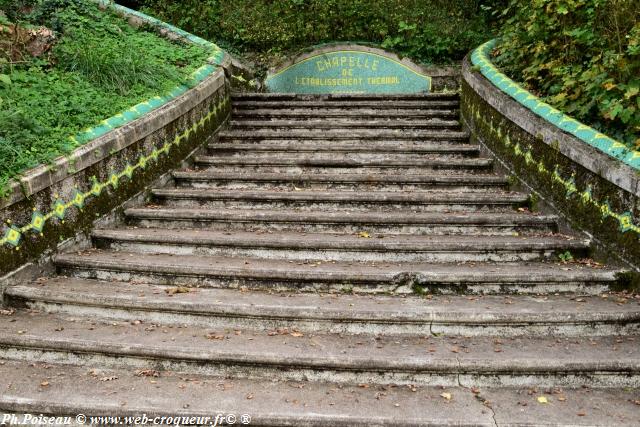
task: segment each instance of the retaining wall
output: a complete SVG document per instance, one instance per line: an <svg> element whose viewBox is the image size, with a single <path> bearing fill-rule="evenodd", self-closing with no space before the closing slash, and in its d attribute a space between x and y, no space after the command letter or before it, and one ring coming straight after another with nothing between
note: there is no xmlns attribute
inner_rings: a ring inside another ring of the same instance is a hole
<svg viewBox="0 0 640 427"><path fill-rule="evenodd" d="M622 144L558 111L520 87L495 67L488 56L494 42L490 42L477 49L464 61L462 69L461 113L463 121L472 133L472 137L494 154L514 175L562 214L573 227L591 234L601 248L604 259L610 262L621 261L640 271L640 161L640 153L627 148Z"/></svg>

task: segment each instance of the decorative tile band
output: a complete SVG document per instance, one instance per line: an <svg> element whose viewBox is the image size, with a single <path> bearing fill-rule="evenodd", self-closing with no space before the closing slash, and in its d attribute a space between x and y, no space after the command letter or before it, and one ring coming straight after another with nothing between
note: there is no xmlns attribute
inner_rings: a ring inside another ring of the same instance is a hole
<svg viewBox="0 0 640 427"><path fill-rule="evenodd" d="M501 142L505 147L509 149L518 157L522 158L527 165L536 169L540 173L551 177L552 181L561 185L566 189L566 198L574 197L578 197L580 202L584 205L591 205L597 208L601 213L602 219L609 217L616 219L619 224L619 230L624 233L629 231L633 231L640 236L640 226L633 223L633 217L631 212L617 213L612 210L610 205L607 201L603 202L597 200L593 198L590 186L581 191L577 188L574 176L564 177L561 175L557 167L552 171L547 168L543 162L535 159L530 149L523 148L519 143L512 141L508 133L502 129L499 125L494 125L493 120L488 120L481 112L479 106L470 105L469 110L471 115L477 123L481 122L494 138Z"/></svg>
<svg viewBox="0 0 640 427"><path fill-rule="evenodd" d="M474 51L471 56L471 62L478 67L481 73L498 88L513 98L520 104L526 107L540 117L591 146L620 161L640 171L640 151L630 149L625 145L566 115L538 98L518 85L503 73L490 61L489 54L496 43L495 39L483 44Z"/></svg>
<svg viewBox="0 0 640 427"><path fill-rule="evenodd" d="M48 213L44 214L35 209L30 223L21 227L15 225L7 221L9 226L0 242L0 246L7 245L14 247L18 250L20 242L25 234L31 232L41 235L45 225L50 219L55 219L63 223L68 210L74 208L82 210L88 198L99 196L105 188L111 187L115 190L123 179L131 179L135 171L139 169L145 169L148 164L157 160L162 155L168 154L173 146L178 146L192 134L204 127L216 115L230 104L230 98L228 92L218 104L191 127L180 134L176 135L172 141L167 141L160 147L155 149L146 156L142 156L133 164L127 164L123 170L112 172L107 180L99 183L94 176L90 189L85 192L75 189L71 198L66 201L54 195L57 199Z"/></svg>

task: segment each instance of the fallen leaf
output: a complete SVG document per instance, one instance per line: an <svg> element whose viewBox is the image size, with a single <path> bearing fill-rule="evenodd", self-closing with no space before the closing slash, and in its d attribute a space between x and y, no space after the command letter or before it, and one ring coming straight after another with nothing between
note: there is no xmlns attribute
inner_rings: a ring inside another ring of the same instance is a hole
<svg viewBox="0 0 640 427"><path fill-rule="evenodd" d="M538 403L545 404L549 403L548 402L548 399L544 396L539 396L537 399Z"/></svg>
<svg viewBox="0 0 640 427"><path fill-rule="evenodd" d="M119 378L116 376L106 376L106 377L99 378L101 382L105 382L117 380Z"/></svg>
<svg viewBox="0 0 640 427"><path fill-rule="evenodd" d="M370 234L368 232L362 231L364 232L359 232L358 235L359 237L364 238L371 238Z"/></svg>
<svg viewBox="0 0 640 427"><path fill-rule="evenodd" d="M290 333L291 336L296 337L303 337L304 335L303 333L296 331L294 331Z"/></svg>
<svg viewBox="0 0 640 427"><path fill-rule="evenodd" d="M448 401L452 399L452 394L450 393L444 392L439 395Z"/></svg>
<svg viewBox="0 0 640 427"><path fill-rule="evenodd" d="M167 293L169 295L181 294L190 292L190 288L186 287L175 287L171 288L165 289L165 293Z"/></svg>
<svg viewBox="0 0 640 427"><path fill-rule="evenodd" d="M210 340L222 340L226 337L225 336L221 334L209 333L205 336L205 337Z"/></svg>
<svg viewBox="0 0 640 427"><path fill-rule="evenodd" d="M144 370L138 370L135 372L135 376L140 377L159 377L160 373L158 371L151 369L146 369Z"/></svg>
<svg viewBox="0 0 640 427"><path fill-rule="evenodd" d="M47 381L42 381L40 385L43 387L47 387L51 384Z"/></svg>

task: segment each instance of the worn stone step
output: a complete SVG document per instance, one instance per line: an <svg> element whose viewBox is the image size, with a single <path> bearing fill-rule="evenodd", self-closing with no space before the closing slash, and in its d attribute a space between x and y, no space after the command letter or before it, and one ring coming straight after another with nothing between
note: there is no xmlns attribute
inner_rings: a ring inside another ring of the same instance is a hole
<svg viewBox="0 0 640 427"><path fill-rule="evenodd" d="M242 415L250 414L250 425L264 427L365 427L378 426L401 427L434 426L459 427L532 426L544 419L547 426L575 426L578 415L582 425L599 426L615 424L620 427L636 427L640 422L636 403L639 390L613 388L541 389L534 392L528 388L485 388L474 390L462 386L445 387L350 385L345 384L239 379L200 375L185 376L172 371L148 372L132 369L112 369L100 368L88 373L86 368L67 365L5 361L0 367L0 412L19 414L25 413L50 415L83 414L89 417L140 417L145 414L152 419L156 417L186 417L182 425L214 425L217 413L226 416L233 414L236 425L242 425ZM544 395L551 404L539 404L537 398ZM140 400L140 389L153 391ZM46 380L50 384L45 387L40 384ZM144 375L158 374L157 378Z"/></svg>
<svg viewBox="0 0 640 427"><path fill-rule="evenodd" d="M239 190L227 191L218 189L180 188L159 188L150 190L155 200L165 206L178 207L196 207L254 209L294 209L307 211L340 210L377 211L381 213L391 211L406 210L412 212L469 212L482 210L507 211L528 205L529 196L522 193L493 191L479 192L445 191L417 192L347 191L279 191L263 190L259 191Z"/></svg>
<svg viewBox="0 0 640 427"><path fill-rule="evenodd" d="M286 328L307 333L336 333L384 335L539 336L579 337L632 335L640 333L640 305L626 294L604 294L600 296L566 295L532 296L513 295L509 296L383 296L313 293L279 293L206 288L192 289L186 293L170 293L171 287L57 277L8 288L4 296L10 307L23 307L38 311L92 318L165 325L186 325L222 329L262 331Z"/></svg>
<svg viewBox="0 0 640 427"><path fill-rule="evenodd" d="M439 119L421 120L369 120L337 119L331 118L327 119L311 120L304 119L296 120L237 120L232 118L230 125L233 129L241 130L266 130L273 129L286 131L292 129L297 129L308 130L312 132L323 132L324 130L350 132L350 131L359 132L368 132L382 129L393 132L403 132L419 131L427 129L460 131L460 121L454 120L443 120Z"/></svg>
<svg viewBox="0 0 640 427"><path fill-rule="evenodd" d="M375 108L339 108L330 106L325 108L300 108L280 109L264 108L233 108L231 116L235 119L269 120L274 119L301 119L340 118L359 119L363 120L375 118L398 119L426 119L431 118L452 119L459 120L459 111L455 109L403 109L391 108L387 109Z"/></svg>
<svg viewBox="0 0 640 427"><path fill-rule="evenodd" d="M621 284L620 270L577 264L566 265L546 262L531 262L515 264L495 263L404 263L382 262L310 262L259 258L156 254L93 249L57 255L55 261L60 274L81 278L128 281L177 286L190 286L224 288L245 287L272 290L384 292L407 293L426 290L433 293L458 293L481 294L512 293L534 294L579 292L587 294L598 294Z"/></svg>
<svg viewBox="0 0 640 427"><path fill-rule="evenodd" d="M381 233L432 234L436 235L451 234L499 235L533 232L540 233L557 231L557 217L553 215L541 215L528 213L480 212L457 213L405 212L389 212L382 215L377 212L314 211L309 212L293 210L221 209L154 207L131 208L124 211L130 224L144 227L177 229L184 228L203 228L219 230L270 231L283 231L355 233L366 231L372 233Z"/></svg>
<svg viewBox="0 0 640 427"><path fill-rule="evenodd" d="M415 94L316 94L276 93L235 93L231 96L233 105L238 101L245 101L249 100L260 101L289 100L323 101L328 102L336 102L342 105L349 105L353 101L370 100L378 102L385 102L394 103L400 101L416 101L439 100L459 100L459 93L450 93L438 92Z"/></svg>
<svg viewBox="0 0 640 427"><path fill-rule="evenodd" d="M202 188L253 189L262 188L295 190L299 188L314 189L346 189L367 191L424 190L433 190L440 189L469 191L474 190L483 191L489 189L506 189L509 185L507 178L503 176L478 174L455 174L439 173L414 175L406 174L378 174L374 175L338 173L292 173L286 174L276 173L234 172L192 171L174 171L172 174L178 187Z"/></svg>
<svg viewBox="0 0 640 427"><path fill-rule="evenodd" d="M428 100L406 100L392 101L381 99L376 100L370 99L363 99L361 100L354 100L348 103L344 103L328 100L271 100L267 101L245 100L237 100L232 103L233 108L245 110L258 109L268 109L274 111L278 111L294 109L314 109L337 108L347 111L350 109L378 109L387 110L391 109L402 110L413 110L420 109L424 110L443 109L447 109L453 111L459 110L461 103L457 100L436 99Z"/></svg>
<svg viewBox="0 0 640 427"><path fill-rule="evenodd" d="M12 316L0 317L0 358L41 363L66 363L98 369L127 368L136 369L169 370L188 374L293 381L328 381L347 384L388 384L434 386L504 386L577 387L587 384L593 387L640 387L640 336L575 338L541 337L501 337L497 338L452 336L435 337L427 333L421 336L331 334L327 333L307 334L290 330L272 331L229 330L190 326L158 327L142 322L115 322L66 316L18 311Z"/></svg>
<svg viewBox="0 0 640 427"><path fill-rule="evenodd" d="M481 238L474 236L415 236L384 234L366 237L359 235L300 233L283 232L273 233L237 232L183 229L179 230L132 228L98 229L91 233L96 248L146 253L161 253L181 255L243 256L267 259L282 259L302 261L445 262L489 261L504 262L536 261L543 259L557 259L557 254L569 251L576 257L584 256L589 250L589 240L573 238L566 236L522 236L497 236Z"/></svg>
<svg viewBox="0 0 640 427"><path fill-rule="evenodd" d="M218 132L220 140L228 142L238 141L243 142L279 139L322 140L352 140L357 139L369 141L380 140L384 141L395 140L400 141L435 142L439 141L446 142L452 142L457 141L468 142L470 134L465 131L426 129L417 130L413 129L365 129L361 128L341 129L298 129L294 128L288 129L243 129L233 128L229 130Z"/></svg>
<svg viewBox="0 0 640 427"><path fill-rule="evenodd" d="M310 173L326 171L330 173L349 173L380 174L388 172L415 174L425 171L444 170L486 171L491 169L493 165L492 159L484 158L474 158L448 159L434 158L418 159L405 156L401 158L391 159L388 155L375 158L352 157L344 154L338 155L329 153L285 155L277 153L270 153L261 155L248 154L241 157L233 157L214 155L205 156L203 155L195 156L194 161L197 167L213 170L252 170L265 173L281 172L283 173L308 171Z"/></svg>
<svg viewBox="0 0 640 427"><path fill-rule="evenodd" d="M410 155L414 158L421 158L425 156L438 156L442 158L455 157L478 157L480 149L478 145L440 142L436 143L409 143L401 141L370 141L364 142L360 140L344 141L314 140L307 141L293 140L264 140L259 143L251 142L216 142L208 145L209 153L221 156L244 156L250 153L255 156L273 153L331 153L349 156L392 156Z"/></svg>

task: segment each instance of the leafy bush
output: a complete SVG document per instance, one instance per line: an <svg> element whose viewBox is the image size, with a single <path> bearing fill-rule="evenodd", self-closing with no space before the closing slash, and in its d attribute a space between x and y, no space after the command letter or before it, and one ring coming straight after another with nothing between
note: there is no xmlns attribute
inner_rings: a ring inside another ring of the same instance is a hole
<svg viewBox="0 0 640 427"><path fill-rule="evenodd" d="M546 102L632 147L640 148L640 1L634 0L513 0L504 12L506 19L502 37L494 52L496 62L508 75L524 84L528 89L544 98Z"/></svg>
<svg viewBox="0 0 640 427"><path fill-rule="evenodd" d="M214 41L233 51L256 53L268 57L322 43L338 41L358 41L376 44L427 63L447 63L461 59L470 49L492 37L481 0L251 0L222 1L218 0L188 0L184 1L144 0L145 12Z"/></svg>
<svg viewBox="0 0 640 427"><path fill-rule="evenodd" d="M70 136L136 104L152 97L166 92L182 82L205 61L209 53L201 47L181 45L162 38L151 32L133 28L124 20L107 12L100 11L93 3L81 0L41 0L37 2L22 2L19 25L51 25L58 33L58 40L47 58L32 58L26 63L0 62L0 190L0 197L5 196L8 180L29 168L45 163L76 148ZM0 59L6 57L0 47Z"/></svg>

